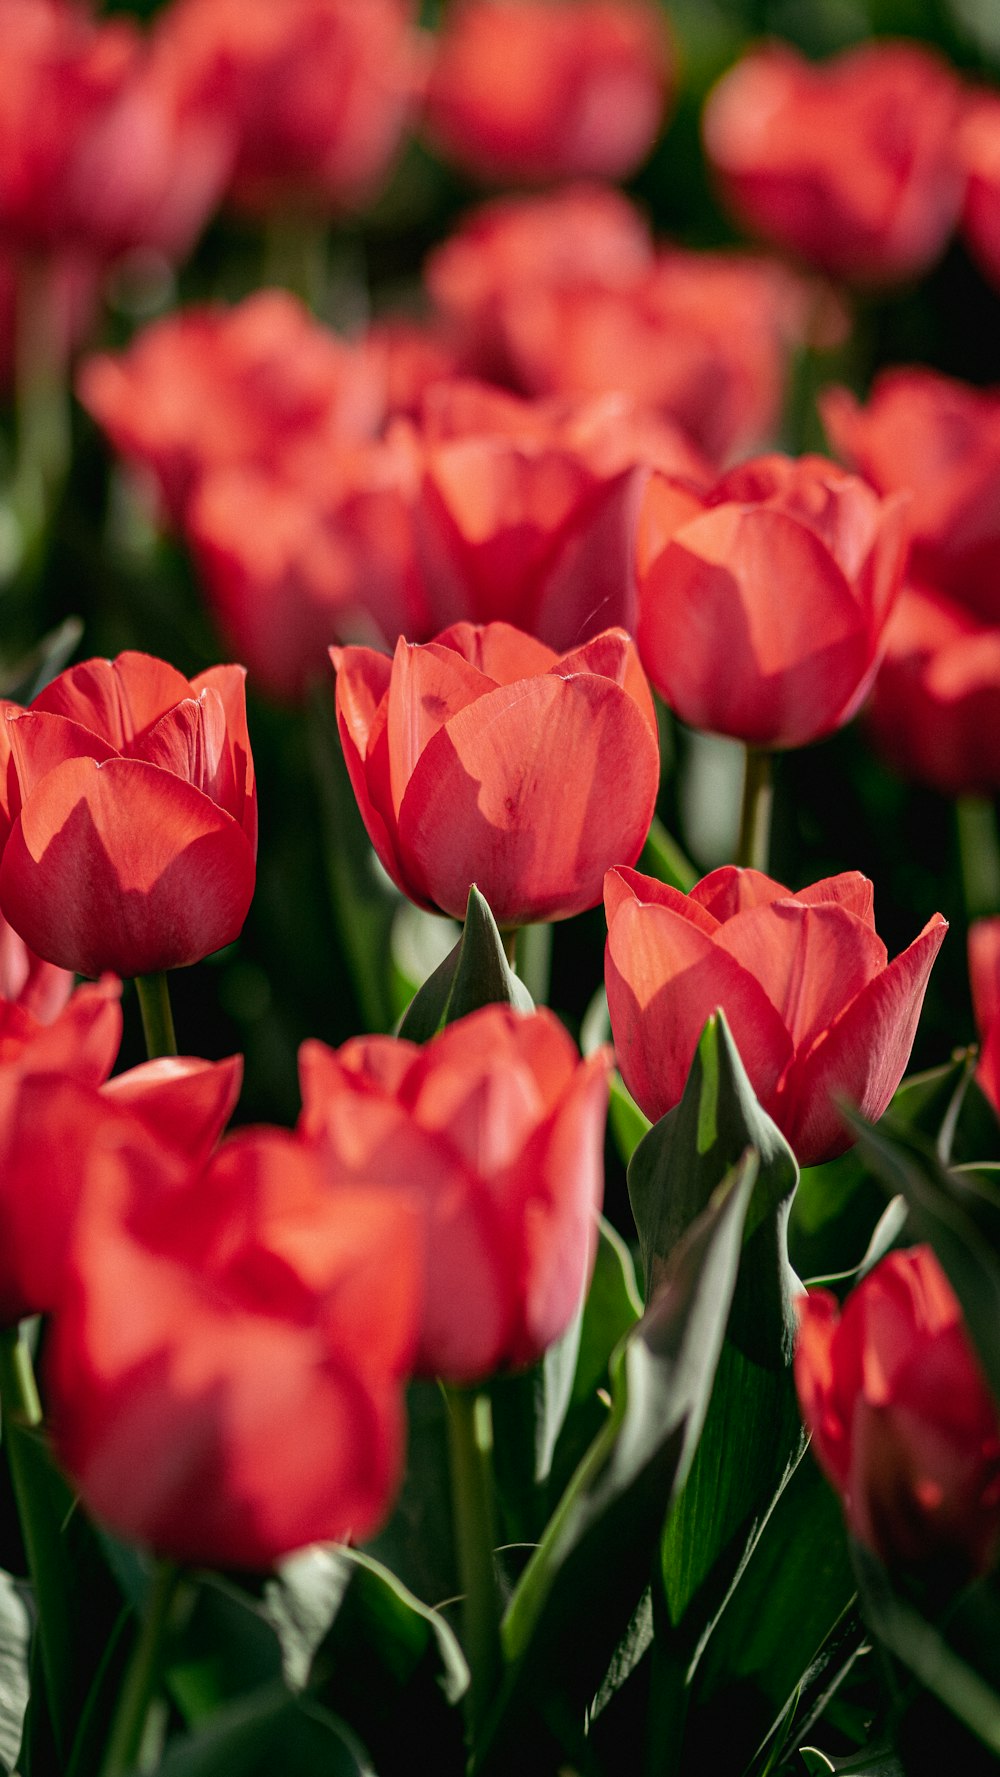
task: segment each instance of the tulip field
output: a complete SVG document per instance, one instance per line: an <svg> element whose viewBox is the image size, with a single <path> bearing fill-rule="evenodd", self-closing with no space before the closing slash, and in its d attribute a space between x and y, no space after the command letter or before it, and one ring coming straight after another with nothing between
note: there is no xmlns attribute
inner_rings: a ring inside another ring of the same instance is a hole
<svg viewBox="0 0 1000 1777"><path fill-rule="evenodd" d="M975 1777L1000 1769L1000 22L991 0L12 0L8 0L0 8L0 1777Z"/></svg>

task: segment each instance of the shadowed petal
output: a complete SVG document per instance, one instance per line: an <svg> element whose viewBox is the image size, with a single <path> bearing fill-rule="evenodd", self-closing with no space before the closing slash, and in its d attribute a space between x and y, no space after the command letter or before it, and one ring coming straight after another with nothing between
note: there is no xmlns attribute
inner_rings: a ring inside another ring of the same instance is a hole
<svg viewBox="0 0 1000 1777"><path fill-rule="evenodd" d="M846 1004L886 967L886 948L872 929L836 903L809 905L787 900L752 908L731 918L719 931L716 942L755 976L781 1017L796 1050L804 1050L820 1032L827 1028Z"/></svg>

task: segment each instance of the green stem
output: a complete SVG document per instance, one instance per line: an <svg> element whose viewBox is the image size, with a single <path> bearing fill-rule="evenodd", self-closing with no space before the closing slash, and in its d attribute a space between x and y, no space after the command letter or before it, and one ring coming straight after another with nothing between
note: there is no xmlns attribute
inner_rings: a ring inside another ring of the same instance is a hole
<svg viewBox="0 0 1000 1777"><path fill-rule="evenodd" d="M466 1701L469 1739L473 1741L495 1692L501 1668L499 1627L500 1605L494 1562L495 1541L492 1454L493 1443L491 1405L486 1391L445 1387L456 1547L460 1582L463 1592L462 1613L463 1641L472 1679Z"/></svg>
<svg viewBox="0 0 1000 1777"><path fill-rule="evenodd" d="M179 1571L175 1564L163 1560L158 1566L152 1583L147 1610L135 1645L101 1768L101 1777L119 1777L139 1766L148 1723L160 1680L164 1640L177 1590Z"/></svg>
<svg viewBox="0 0 1000 1777"><path fill-rule="evenodd" d="M553 931L550 923L540 923L519 928L516 934L514 950L514 967L537 1006L547 1004L550 984Z"/></svg>
<svg viewBox="0 0 1000 1777"><path fill-rule="evenodd" d="M43 1415L30 1354L19 1327L15 1326L0 1331L0 1400L4 1418L13 1417L28 1427L40 1425Z"/></svg>
<svg viewBox="0 0 1000 1777"><path fill-rule="evenodd" d="M12 501L24 525L27 544L31 545L42 530L52 504L64 478L70 456L70 419L66 372L54 265L45 255L22 255L17 276L17 306L15 330L15 377L17 428L17 460Z"/></svg>
<svg viewBox="0 0 1000 1777"><path fill-rule="evenodd" d="M500 928L500 935L506 959L510 968L516 971L517 959L518 928Z"/></svg>
<svg viewBox="0 0 1000 1777"><path fill-rule="evenodd" d="M161 972L143 976L136 976L135 983L139 1001L148 1056L151 1060L166 1056L174 1056L178 1053L172 1015L167 977Z"/></svg>
<svg viewBox="0 0 1000 1777"><path fill-rule="evenodd" d="M771 753L747 746L746 750L742 804L736 861L738 865L766 872L768 867L771 817L773 799L772 758Z"/></svg>
<svg viewBox="0 0 1000 1777"><path fill-rule="evenodd" d="M1000 848L994 803L986 798L967 796L958 798L956 805L956 818L961 870L966 911L969 920L1000 913Z"/></svg>

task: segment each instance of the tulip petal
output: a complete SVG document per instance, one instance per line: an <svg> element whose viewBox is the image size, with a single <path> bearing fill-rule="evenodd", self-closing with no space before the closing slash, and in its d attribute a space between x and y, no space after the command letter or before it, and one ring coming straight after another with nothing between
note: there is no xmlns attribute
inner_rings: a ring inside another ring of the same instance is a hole
<svg viewBox="0 0 1000 1777"><path fill-rule="evenodd" d="M766 1109L773 1101L778 1081L792 1053L788 1032L758 982L704 930L663 906L624 903L611 922L606 949L605 978L617 1059L627 1087L648 1117L655 1121L680 1100L699 1038L710 1014L722 1006L755 1091Z"/></svg>
<svg viewBox="0 0 1000 1777"><path fill-rule="evenodd" d="M752 868L724 865L711 872L691 889L690 898L711 913L716 921L723 923L743 911L789 897L791 891L765 874Z"/></svg>
<svg viewBox="0 0 1000 1777"><path fill-rule="evenodd" d="M669 885L629 868L615 868L606 874L604 888L605 912L609 928L620 906L629 901L643 905L659 905L667 908L711 936L719 929L719 920L699 904L694 891L687 895Z"/></svg>
<svg viewBox="0 0 1000 1777"><path fill-rule="evenodd" d="M786 899L750 909L733 917L719 930L716 942L755 976L784 1023L796 1051L804 1051L820 1033L826 1030L843 1008L886 968L886 948L872 929L836 903L809 905Z"/></svg>
<svg viewBox="0 0 1000 1777"><path fill-rule="evenodd" d="M532 631L559 648L570 648L583 638L617 625L634 634L637 610L633 556L638 515L647 476L645 469L631 468L595 489L590 499L584 501L561 535L558 551L529 616Z"/></svg>
<svg viewBox="0 0 1000 1777"><path fill-rule="evenodd" d="M433 903L417 894L407 881L397 847L396 822L390 787L387 724L388 690L392 665L390 659L364 646L330 649L337 676L335 697L339 736L350 781L366 831L383 867L400 890L430 909Z"/></svg>
<svg viewBox="0 0 1000 1777"><path fill-rule="evenodd" d="M7 730L16 777L16 791L11 800L11 815L14 819L23 804L45 774L67 759L90 758L102 763L118 755L113 747L79 723L60 716L49 715L30 710L7 720Z"/></svg>
<svg viewBox="0 0 1000 1777"><path fill-rule="evenodd" d="M102 1095L127 1108L146 1125L160 1144L179 1149L196 1166L205 1162L218 1141L237 1103L242 1077L242 1057L234 1056L217 1063L186 1057L164 1057L139 1065L106 1082Z"/></svg>
<svg viewBox="0 0 1000 1777"><path fill-rule="evenodd" d="M453 649L497 685L506 684L547 671L556 661L557 657L553 649L534 635L519 629L504 621L497 620L479 624L462 621L451 625L436 638L437 645Z"/></svg>
<svg viewBox="0 0 1000 1777"><path fill-rule="evenodd" d="M698 728L736 736L751 745L793 747L820 737L836 726L876 655L872 626L838 565L812 531L775 509L719 506L685 524L651 566L640 590L639 649L650 678L681 719ZM809 587L809 596L789 597L788 587Z"/></svg>
<svg viewBox="0 0 1000 1777"><path fill-rule="evenodd" d="M989 1032L1000 1016L1000 917L977 920L971 925L968 935L968 956L970 983L977 1030L984 1035Z"/></svg>
<svg viewBox="0 0 1000 1777"><path fill-rule="evenodd" d="M169 709L192 694L190 683L168 663L136 651L125 651L115 661L93 659L67 669L42 690L33 703L32 710L60 715L85 727L111 744L116 753L124 753Z"/></svg>
<svg viewBox="0 0 1000 1777"><path fill-rule="evenodd" d="M550 670L562 677L581 672L606 676L626 690L643 713L658 745L658 726L652 697L631 636L622 629L611 628L597 635L577 649L563 655Z"/></svg>
<svg viewBox="0 0 1000 1777"><path fill-rule="evenodd" d="M393 660L386 721L392 806L397 813L418 761L428 743L448 719L495 687L497 682L449 647L434 643L422 646L410 644L400 637Z"/></svg>
<svg viewBox="0 0 1000 1777"><path fill-rule="evenodd" d="M189 965L238 937L252 898L255 876L253 853L236 821L190 785L143 761L114 758L101 765L90 759L69 759L44 776L15 824L0 863L0 903L7 918L40 956L83 974L96 975L109 968L125 976Z"/></svg>
<svg viewBox="0 0 1000 1777"><path fill-rule="evenodd" d="M49 1071L55 1074L61 1073L88 1085L99 1086L108 1079L117 1057L122 1035L121 984L113 975L106 975L100 981L82 984L75 992L58 1018L35 1033L27 1050L22 1052L25 1065L33 1072Z"/></svg>
<svg viewBox="0 0 1000 1777"><path fill-rule="evenodd" d="M817 1164L846 1150L852 1139L832 1099L842 1096L872 1122L883 1115L902 1077L910 1054L930 970L947 930L947 922L936 913L913 943L857 995L803 1058L797 1059L782 1087L779 1121L802 1165Z"/></svg>
<svg viewBox="0 0 1000 1777"><path fill-rule="evenodd" d="M598 903L609 857L631 865L639 853L653 814L659 774L658 756L643 715L627 694L605 679L541 676L491 692L450 720L426 747L401 804L399 819L400 848L408 880L424 886L437 906L461 919L470 887L477 882L501 926L568 916ZM552 755L572 762L572 776L554 793Z"/></svg>
<svg viewBox="0 0 1000 1777"><path fill-rule="evenodd" d="M227 777L219 780L219 795L212 795L241 825L255 853L257 844L257 807L255 773L247 723L246 702L246 670L242 665L224 664L212 668L192 680L192 692L198 698L206 688L219 696L225 715L226 743L230 759L230 770ZM227 786L231 782L232 792Z"/></svg>

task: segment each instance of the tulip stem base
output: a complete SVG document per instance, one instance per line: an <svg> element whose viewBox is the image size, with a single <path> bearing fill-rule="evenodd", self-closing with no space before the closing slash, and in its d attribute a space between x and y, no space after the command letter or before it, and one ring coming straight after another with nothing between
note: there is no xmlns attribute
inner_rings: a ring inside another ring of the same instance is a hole
<svg viewBox="0 0 1000 1777"><path fill-rule="evenodd" d="M995 806L991 800L983 797L965 796L958 799L956 805L956 819L965 908L969 920L1000 914L1000 850Z"/></svg>
<svg viewBox="0 0 1000 1777"><path fill-rule="evenodd" d="M524 926L517 930L514 948L514 963L516 971L536 1005L545 1005L548 1001L551 971L552 943L552 926L546 923Z"/></svg>
<svg viewBox="0 0 1000 1777"><path fill-rule="evenodd" d="M462 1638L471 1676L466 1708L469 1739L473 1742L493 1697L502 1665L499 1632L500 1604L495 1565L492 1411L489 1396L482 1390L445 1386L455 1539L462 1599Z"/></svg>
<svg viewBox="0 0 1000 1777"><path fill-rule="evenodd" d="M746 750L740 826L736 859L737 865L767 872L769 862L771 817L773 801L773 774L771 753L747 746Z"/></svg>
<svg viewBox="0 0 1000 1777"><path fill-rule="evenodd" d="M150 1588L147 1610L138 1634L101 1768L101 1777L119 1777L138 1768L146 1768L142 1756L145 1742L154 1718L153 1708L162 1670L164 1643L177 1596L180 1571L174 1563L162 1560L157 1567Z"/></svg>
<svg viewBox="0 0 1000 1777"><path fill-rule="evenodd" d="M168 1056L176 1056L178 1052L171 1007L167 977L163 972L137 977L135 982L142 1019L147 1052L150 1060Z"/></svg>

